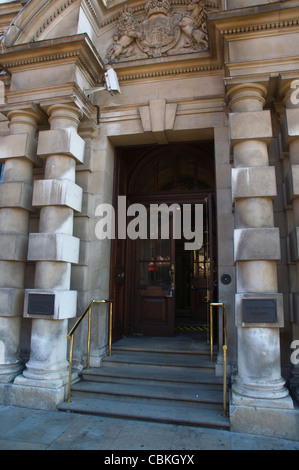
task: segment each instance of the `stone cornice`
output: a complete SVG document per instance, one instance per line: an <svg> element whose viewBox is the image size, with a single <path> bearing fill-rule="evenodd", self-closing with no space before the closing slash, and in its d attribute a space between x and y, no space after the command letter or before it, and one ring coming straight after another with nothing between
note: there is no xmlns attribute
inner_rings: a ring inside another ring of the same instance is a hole
<svg viewBox="0 0 299 470"><path fill-rule="evenodd" d="M119 82L125 81L143 79L167 78L171 76L172 77L188 74L189 75L201 73L207 73L212 72L219 71L223 70L223 66L219 64L208 64L199 66L193 65L186 65L182 64L177 67L174 66L166 69L142 71L138 71L130 73L128 71L127 75L124 71L119 74Z"/></svg>
<svg viewBox="0 0 299 470"><path fill-rule="evenodd" d="M266 23L246 26L234 27L228 29L220 30L221 34L228 35L233 35L245 33L250 33L254 32L254 33L267 31L268 32L275 29L276 30L280 28L288 28L294 26L299 26L299 18L292 20L292 19L288 20Z"/></svg>
<svg viewBox="0 0 299 470"><path fill-rule="evenodd" d="M96 110L94 107L86 97L76 83L70 83L68 84L41 88L38 90L25 90L9 92L7 94L7 103L0 106L0 112L5 114L9 111L16 109L24 109L32 104L39 107L46 117L47 108L54 104L67 103L65 104L75 103L82 112L88 119L92 116L96 115Z"/></svg>
<svg viewBox="0 0 299 470"><path fill-rule="evenodd" d="M299 26L299 1L289 3L284 2L274 3L252 7L244 8L236 10L228 10L220 12L212 12L208 13L208 20L211 24L215 24L221 34L229 37L240 34L266 32L283 28L289 28Z"/></svg>
<svg viewBox="0 0 299 470"><path fill-rule="evenodd" d="M17 45L6 48L0 55L0 62L3 67L11 73L15 69L23 70L45 66L45 64L58 62L69 63L76 63L85 73L89 75L89 80L95 84L99 83L104 72L104 64L98 54L90 40L86 34L81 34L63 38L53 39Z"/></svg>

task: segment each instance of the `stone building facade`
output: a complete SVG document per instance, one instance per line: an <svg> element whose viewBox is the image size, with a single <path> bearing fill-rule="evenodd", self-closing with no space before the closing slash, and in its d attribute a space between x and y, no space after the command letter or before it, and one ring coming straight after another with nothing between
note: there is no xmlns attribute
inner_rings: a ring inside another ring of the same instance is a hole
<svg viewBox="0 0 299 470"><path fill-rule="evenodd" d="M208 298L226 305L229 370L234 378L230 393L231 429L245 431L255 422L255 432L261 432L265 421L273 421L273 436L278 428L291 438L299 437L297 406L299 395L299 1L231 0L127 0L33 0L4 2L0 4L1 52L0 160L2 167L0 192L0 403L54 409L65 397L68 374L67 332L91 300L115 298L117 313L115 328L117 335L139 330L129 314L137 308L133 300L134 278L124 286L122 268L132 273L141 259L124 250L123 244L97 238L98 208L101 204L114 204L118 195L126 195L129 202L150 202L206 203L209 199L214 201L215 216L210 219L215 239L209 268L214 274ZM98 368L107 351L108 321L104 307L98 305L92 332L91 364ZM105 72L111 68L116 72L121 93L93 90L103 87ZM86 342L83 332L76 337L74 357L77 369L84 366ZM219 349L216 373L222 373L222 353ZM174 154L177 164L173 179L171 167ZM158 334L150 326L144 334ZM168 315L174 315L170 300ZM219 320L218 343L222 334Z"/></svg>

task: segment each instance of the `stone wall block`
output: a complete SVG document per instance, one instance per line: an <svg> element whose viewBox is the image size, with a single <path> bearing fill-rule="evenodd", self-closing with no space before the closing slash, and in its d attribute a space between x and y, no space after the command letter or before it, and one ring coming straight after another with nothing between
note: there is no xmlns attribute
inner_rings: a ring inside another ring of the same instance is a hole
<svg viewBox="0 0 299 470"><path fill-rule="evenodd" d="M82 195L83 191L81 187L69 180L45 179L47 180L36 180L34 185L32 205L35 207L50 206L66 206L76 211L80 212L82 208Z"/></svg>
<svg viewBox="0 0 299 470"><path fill-rule="evenodd" d="M270 166L271 167L260 167L238 168L232 168L232 193L233 201L242 198L261 197L274 198L277 196L276 179L275 168Z"/></svg>
<svg viewBox="0 0 299 470"><path fill-rule="evenodd" d="M24 263L27 259L28 240L28 236L20 235L22 234L6 233L0 233L0 260L24 261Z"/></svg>
<svg viewBox="0 0 299 470"><path fill-rule="evenodd" d="M84 163L84 155L85 143L83 139L79 136L74 128L68 128L66 129L57 129L44 131L40 132L38 142L37 153L40 157L45 158L50 155L60 154L64 154L71 157L75 158L77 162Z"/></svg>
<svg viewBox="0 0 299 470"><path fill-rule="evenodd" d="M32 211L32 186L24 182L20 182L5 182L1 183L0 188L0 208L22 208L29 211Z"/></svg>
<svg viewBox="0 0 299 470"><path fill-rule="evenodd" d="M24 296L24 289L10 288L6 288L2 287L0 290L0 316L9 317L22 316L23 312Z"/></svg>
<svg viewBox="0 0 299 470"><path fill-rule="evenodd" d="M284 151L288 151L288 147L290 142L293 138L299 137L299 108L287 108L284 115L281 127L282 145Z"/></svg>
<svg viewBox="0 0 299 470"><path fill-rule="evenodd" d="M241 141L254 139L255 140L261 140L270 143L272 136L272 130L271 115L270 111L252 111L254 112L238 113L230 113L229 118L230 139L232 145Z"/></svg>
<svg viewBox="0 0 299 470"><path fill-rule="evenodd" d="M10 158L26 158L34 163L37 163L37 158L36 154L37 150L37 140L29 134L25 133L24 134L10 135L1 137L0 156L0 162Z"/></svg>
<svg viewBox="0 0 299 470"><path fill-rule="evenodd" d="M70 263L78 263L79 259L79 252L80 240L77 238L70 235L55 233L31 233L29 237L28 260L35 261L58 261Z"/></svg>
<svg viewBox="0 0 299 470"><path fill-rule="evenodd" d="M286 177L285 186L286 190L286 194L287 202L289 205L295 197L299 197L299 165L291 165L291 167Z"/></svg>
<svg viewBox="0 0 299 470"><path fill-rule="evenodd" d="M281 258L280 237L279 228L243 228L243 229L234 229L234 257L235 261L258 260L278 260Z"/></svg>

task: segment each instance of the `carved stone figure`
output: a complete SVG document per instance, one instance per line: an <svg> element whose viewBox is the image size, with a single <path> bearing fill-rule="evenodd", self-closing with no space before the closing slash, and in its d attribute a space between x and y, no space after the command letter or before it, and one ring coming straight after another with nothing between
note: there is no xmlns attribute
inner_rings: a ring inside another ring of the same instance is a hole
<svg viewBox="0 0 299 470"><path fill-rule="evenodd" d="M142 34L140 30L140 26L134 16L133 10L126 5L121 15L119 20L118 31L118 35L114 35L114 43L109 49L107 53L107 58L111 61L117 59L121 55L128 57L134 53L134 49L132 45L136 38L142 38Z"/></svg>
<svg viewBox="0 0 299 470"><path fill-rule="evenodd" d="M194 46L194 45L198 46L200 50L204 50L208 48L208 38L206 17L206 13L205 2L200 0L192 0L187 9L187 13L184 14L179 23L183 31L189 39L185 43L185 47Z"/></svg>
<svg viewBox="0 0 299 470"><path fill-rule="evenodd" d="M205 4L204 0L191 0L185 13L171 12L171 5L169 0L148 0L144 7L146 16L138 20L135 16L133 10L126 5L119 19L118 26L118 34L114 36L114 42L109 48L107 54L107 58L109 62L124 60L128 59L132 57L137 58L159 57L160 56L181 53L200 51L208 49L207 18Z"/></svg>

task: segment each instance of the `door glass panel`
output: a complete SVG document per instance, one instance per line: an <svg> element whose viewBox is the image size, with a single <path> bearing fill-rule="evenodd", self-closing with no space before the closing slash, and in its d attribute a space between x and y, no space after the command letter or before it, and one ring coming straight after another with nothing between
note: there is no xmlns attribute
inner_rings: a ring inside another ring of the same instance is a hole
<svg viewBox="0 0 299 470"><path fill-rule="evenodd" d="M159 262L151 261L149 262L140 262L140 285L159 286L170 286L170 279L169 275L170 267L170 262Z"/></svg>
<svg viewBox="0 0 299 470"><path fill-rule="evenodd" d="M153 262L140 262L140 277L139 281L141 285L154 285L154 280L155 276L154 275L154 271L155 267Z"/></svg>
<svg viewBox="0 0 299 470"><path fill-rule="evenodd" d="M156 275L155 284L158 285L170 285L170 278L169 273L170 269L170 265L169 261L168 263L162 262L164 263L156 263Z"/></svg>
<svg viewBox="0 0 299 470"><path fill-rule="evenodd" d="M156 248L155 253L155 257L156 261L169 261L170 259L170 240L156 240L155 247Z"/></svg>
<svg viewBox="0 0 299 470"><path fill-rule="evenodd" d="M205 242L200 250L193 251L192 255L193 267L193 277L196 278L207 278L209 275L210 264L210 260L208 256L208 248L206 243Z"/></svg>
<svg viewBox="0 0 299 470"><path fill-rule="evenodd" d="M170 279L169 275L170 267L170 240L160 240L162 239L154 240L149 239L147 240L140 240L140 250L139 273L140 271L139 279L140 285L155 285L159 286L164 285L170 285Z"/></svg>

